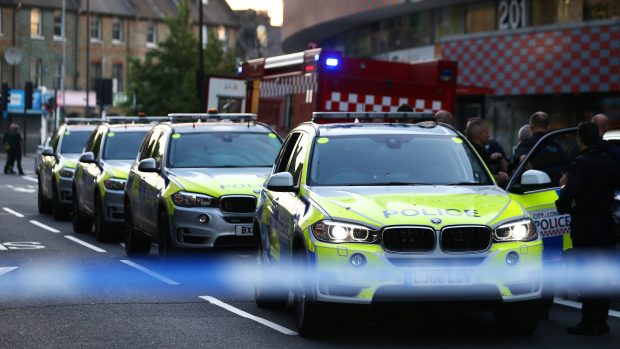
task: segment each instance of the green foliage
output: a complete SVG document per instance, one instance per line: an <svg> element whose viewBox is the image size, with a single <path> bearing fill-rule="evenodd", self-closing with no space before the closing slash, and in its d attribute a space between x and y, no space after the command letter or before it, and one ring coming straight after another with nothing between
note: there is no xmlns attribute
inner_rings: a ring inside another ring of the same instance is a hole
<svg viewBox="0 0 620 349"><path fill-rule="evenodd" d="M188 4L188 0L184 0L179 7L178 15L173 18L167 18L165 21L169 29L169 34L167 38L158 44L158 48L149 50L143 60L136 58L130 58L129 84L129 100L124 106L128 114L134 113L133 100L134 95L136 102L136 111L143 112L147 115L166 115L173 112L178 113L196 112L198 108L197 87L196 78L198 67L198 42L192 30L191 16ZM236 65L234 57L231 53L225 52L224 45L210 32L208 43L204 51L206 74L229 75L234 74Z"/></svg>

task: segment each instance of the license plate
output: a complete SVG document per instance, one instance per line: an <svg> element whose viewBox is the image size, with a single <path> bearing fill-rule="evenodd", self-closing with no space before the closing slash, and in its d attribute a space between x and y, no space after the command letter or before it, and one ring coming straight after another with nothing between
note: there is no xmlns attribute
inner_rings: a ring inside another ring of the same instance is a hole
<svg viewBox="0 0 620 349"><path fill-rule="evenodd" d="M244 226L246 225L237 225L235 228L237 237L238 236L253 236L252 227L251 225Z"/></svg>
<svg viewBox="0 0 620 349"><path fill-rule="evenodd" d="M427 285L431 286L442 285L468 285L472 284L471 275L471 271L457 270L424 270L420 271L414 271L412 275L412 285Z"/></svg>

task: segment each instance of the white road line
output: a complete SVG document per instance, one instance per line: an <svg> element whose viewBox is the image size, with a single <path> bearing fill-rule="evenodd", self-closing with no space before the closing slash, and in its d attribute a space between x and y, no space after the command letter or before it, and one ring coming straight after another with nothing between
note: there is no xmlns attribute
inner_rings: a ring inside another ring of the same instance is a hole
<svg viewBox="0 0 620 349"><path fill-rule="evenodd" d="M2 275L12 271L18 268L19 267L0 267L0 275Z"/></svg>
<svg viewBox="0 0 620 349"><path fill-rule="evenodd" d="M17 217L22 218L24 217L24 215L9 208L5 207L3 207L3 210Z"/></svg>
<svg viewBox="0 0 620 349"><path fill-rule="evenodd" d="M53 233L60 233L60 231L54 228L48 226L42 223L35 220L30 220L30 223L40 227Z"/></svg>
<svg viewBox="0 0 620 349"><path fill-rule="evenodd" d="M161 281L170 285L179 285L179 283L173 280L155 272L147 268L140 265L129 260L121 260L119 261L123 263L143 272Z"/></svg>
<svg viewBox="0 0 620 349"><path fill-rule="evenodd" d="M66 238L75 242L81 245L100 253L104 253L107 251L98 247L83 241L79 239L69 235L65 235L65 239Z"/></svg>
<svg viewBox="0 0 620 349"><path fill-rule="evenodd" d="M265 319L256 316L239 309L223 302L213 297L209 296L200 296L199 298L203 299L214 305L218 306L238 315L249 319L287 335L297 335L297 332L291 330L287 328Z"/></svg>
<svg viewBox="0 0 620 349"><path fill-rule="evenodd" d="M21 178L26 180L29 181L36 183L38 183L38 180L35 178L27 176L21 176Z"/></svg>
<svg viewBox="0 0 620 349"><path fill-rule="evenodd" d="M554 303L573 308L577 309L581 309L582 305L581 303L569 300L562 299L558 298L554 298ZM620 318L620 311L613 310L609 310L609 316Z"/></svg>

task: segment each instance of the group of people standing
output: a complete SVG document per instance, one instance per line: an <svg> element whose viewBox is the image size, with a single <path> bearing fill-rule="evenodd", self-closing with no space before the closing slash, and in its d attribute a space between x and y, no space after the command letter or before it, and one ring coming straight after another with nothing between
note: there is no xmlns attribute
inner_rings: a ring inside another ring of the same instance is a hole
<svg viewBox="0 0 620 349"><path fill-rule="evenodd" d="M15 174L14 166L16 165L19 174L22 175L24 174L21 164L23 142L22 137L19 131L19 126L15 123L11 124L9 129L4 135L2 142L6 153L7 159L4 168L4 174Z"/></svg>

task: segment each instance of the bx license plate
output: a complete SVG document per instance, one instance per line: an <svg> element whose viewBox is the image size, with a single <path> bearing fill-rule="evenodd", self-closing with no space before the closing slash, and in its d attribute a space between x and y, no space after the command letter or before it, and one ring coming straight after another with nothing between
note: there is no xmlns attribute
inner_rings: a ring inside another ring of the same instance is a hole
<svg viewBox="0 0 620 349"><path fill-rule="evenodd" d="M471 271L447 270L424 270L420 271L414 271L412 275L412 285L429 285L433 286L438 285L468 285L472 284L471 275Z"/></svg>
<svg viewBox="0 0 620 349"><path fill-rule="evenodd" d="M238 236L251 236L253 235L252 226L250 225L244 226L246 225L237 225L235 228L237 237Z"/></svg>

